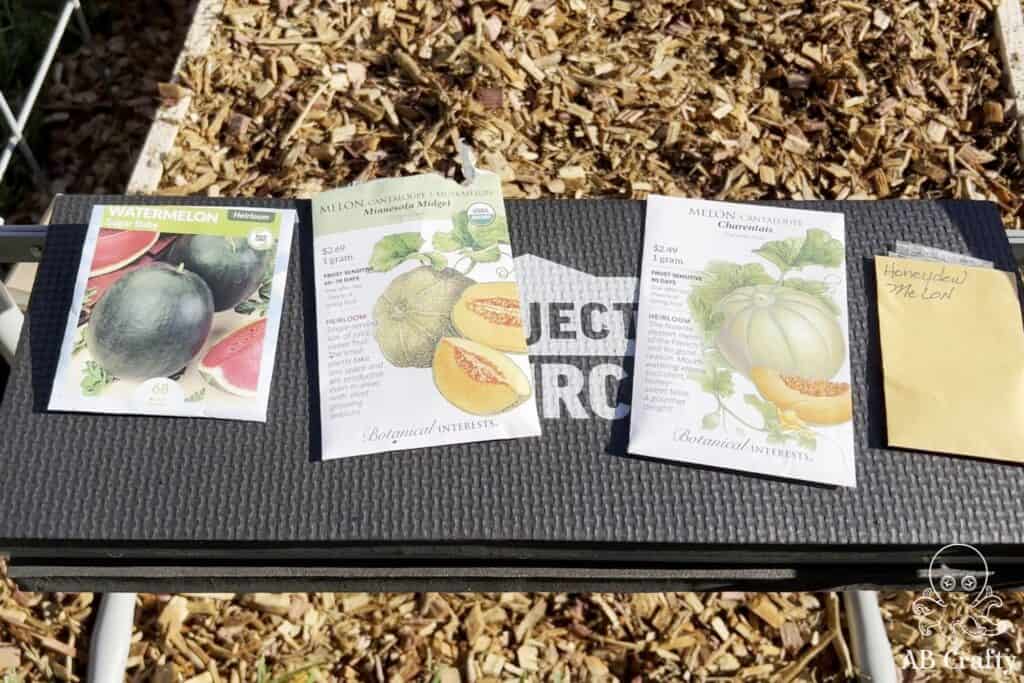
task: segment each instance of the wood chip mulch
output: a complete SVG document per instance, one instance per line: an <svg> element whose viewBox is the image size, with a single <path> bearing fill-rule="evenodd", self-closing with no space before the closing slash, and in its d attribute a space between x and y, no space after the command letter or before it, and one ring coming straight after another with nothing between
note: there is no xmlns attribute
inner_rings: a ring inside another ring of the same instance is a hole
<svg viewBox="0 0 1024 683"><path fill-rule="evenodd" d="M642 594L365 594L312 594L247 594L139 595L134 636L129 661L129 681L208 683L251 681L351 681L455 683L495 683L499 681L722 681L726 680L841 681L852 668L841 628L836 594L676 593ZM85 680L94 596L90 594L34 594L21 592L7 579L0 581L0 680Z"/></svg>
<svg viewBox="0 0 1024 683"><path fill-rule="evenodd" d="M619 0L507 0L491 2L400 0L326 4L307 0L228 0L210 52L187 61L179 85L195 94L174 149L166 159L161 192L171 194L303 196L358 180L426 171L455 172L457 138L472 141L483 165L501 173L507 196L642 196L652 192L724 199L976 198L998 201L1008 227L1021 227L1024 169L1016 154L1017 132L1003 85L990 0L882 1L654 2Z"/></svg>
<svg viewBox="0 0 1024 683"><path fill-rule="evenodd" d="M1024 592L1004 592L998 594L1002 604L994 607L988 615L1003 631L1002 635L977 638L964 637L949 629L932 629L929 635L924 635L919 617L913 614L913 602L923 594L903 591L880 594L880 605L897 665L906 672L905 679L914 683L960 681L971 683L1024 681ZM971 613L971 603L976 600L976 595L947 593L942 595L952 612ZM921 666L928 661L925 652L932 653L931 666ZM913 671L915 663L921 671Z"/></svg>
<svg viewBox="0 0 1024 683"><path fill-rule="evenodd" d="M189 24L190 0L93 0L87 4L92 19L93 42L73 52L58 54L33 114L42 119L42 138L34 149L52 183L52 192L99 194L123 192L160 102L159 83L171 79L175 61ZM53 195L35 190L23 197L21 203L2 212L8 223L30 223L38 221ZM23 93L5 93L15 106ZM23 163L19 156L13 163Z"/></svg>

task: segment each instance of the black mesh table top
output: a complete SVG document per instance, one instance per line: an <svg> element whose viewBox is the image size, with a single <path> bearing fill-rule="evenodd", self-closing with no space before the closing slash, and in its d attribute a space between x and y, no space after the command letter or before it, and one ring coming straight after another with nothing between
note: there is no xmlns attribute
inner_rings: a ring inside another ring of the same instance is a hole
<svg viewBox="0 0 1024 683"><path fill-rule="evenodd" d="M0 408L0 551L13 555L13 572L36 586L62 574L92 585L135 579L140 585L207 586L242 578L259 585L280 585L290 579L306 585L656 587L670 583L790 580L790 584L899 583L918 570L937 547L954 541L982 546L995 566L1024 565L1024 466L887 448L871 257L904 239L985 257L1007 271L1016 267L995 206L978 202L801 202L798 207L843 212L846 218L852 368L855 402L857 488L835 488L635 457L626 454L636 284L643 236L644 204L625 200L510 200L507 204L520 281L531 310L531 348L544 436L320 461L309 203L305 201L62 195L56 202L53 222L84 225L50 229L18 353ZM292 254L267 424L219 420L46 412L89 210L96 203L174 203L296 207L301 217ZM602 321L601 335L582 319Z"/></svg>

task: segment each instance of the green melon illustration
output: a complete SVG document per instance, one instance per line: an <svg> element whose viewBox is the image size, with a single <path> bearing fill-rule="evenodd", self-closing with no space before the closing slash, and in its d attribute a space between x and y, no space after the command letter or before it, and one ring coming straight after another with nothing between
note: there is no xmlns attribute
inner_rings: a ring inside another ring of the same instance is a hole
<svg viewBox="0 0 1024 683"><path fill-rule="evenodd" d="M250 246L245 238L204 235L185 235L176 240L162 259L174 266L183 264L186 269L199 275L208 285L213 295L215 308L218 312L230 309L246 299L259 287L269 263L274 257L274 250L257 251Z"/></svg>
<svg viewBox="0 0 1024 683"><path fill-rule="evenodd" d="M213 298L207 284L194 273L159 263L137 269L118 280L106 293L93 310L89 325L85 329L85 337L91 355L98 364L117 378L141 380L168 376L180 370L195 357L205 342L212 326Z"/></svg>
<svg viewBox="0 0 1024 683"><path fill-rule="evenodd" d="M755 285L738 288L720 300L714 310L724 317L717 336L717 347L724 357L737 370L749 378L752 367L763 367L773 369L784 375L793 375L809 379L830 379L841 368L846 352L845 339L837 317L828 307L815 297L791 287L776 285Z"/></svg>
<svg viewBox="0 0 1024 683"><path fill-rule="evenodd" d="M379 297L373 309L373 318L376 324L375 337L383 355L392 364L398 367L431 367L436 346L442 337L458 335L451 321L452 309L462 293L474 281L451 268L436 269L429 266L422 266L396 277Z"/></svg>

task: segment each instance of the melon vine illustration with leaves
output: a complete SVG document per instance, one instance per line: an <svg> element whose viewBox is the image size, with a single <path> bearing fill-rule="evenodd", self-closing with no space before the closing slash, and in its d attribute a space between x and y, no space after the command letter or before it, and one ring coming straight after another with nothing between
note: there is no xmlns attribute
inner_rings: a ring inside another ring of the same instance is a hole
<svg viewBox="0 0 1024 683"><path fill-rule="evenodd" d="M774 266L779 275L772 275L761 262L739 264L715 260L706 266L701 284L693 289L687 302L694 321L702 334L704 370L690 374L703 391L715 397L717 407L702 418L702 427L709 430L731 427L765 434L769 443L793 442L813 451L820 433L815 427L840 424L852 418L852 405L849 383L832 381L847 356L846 344L839 318L841 311L833 299L828 283L793 275L807 266L838 268L844 264L843 244L821 229L808 229L804 236L766 242L752 252ZM736 388L734 374L739 373L753 383L758 393L743 394L744 410L734 407Z"/></svg>

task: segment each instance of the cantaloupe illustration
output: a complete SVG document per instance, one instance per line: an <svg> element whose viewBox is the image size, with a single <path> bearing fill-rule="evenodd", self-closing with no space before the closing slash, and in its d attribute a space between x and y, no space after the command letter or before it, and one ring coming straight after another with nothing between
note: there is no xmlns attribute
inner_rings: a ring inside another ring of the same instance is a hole
<svg viewBox="0 0 1024 683"><path fill-rule="evenodd" d="M501 352L470 340L456 337L444 337L438 343L433 360L433 373L435 384L442 395L451 403L463 411L476 415L492 415L504 412L519 405L529 398L532 392L528 378L515 362Z"/></svg>
<svg viewBox="0 0 1024 683"><path fill-rule="evenodd" d="M754 367L770 368L784 375L795 376L811 380L832 378L841 367L846 356L846 344L837 316L816 297L791 287L780 285L756 285L739 288L722 298L713 309L724 317L716 339L719 351L735 369L748 377Z"/></svg>
<svg viewBox="0 0 1024 683"><path fill-rule="evenodd" d="M422 266L396 277L379 297L373 309L373 318L375 322L375 338L384 357L393 365L399 367L431 367L438 342L444 337L458 334L451 322L451 312L460 295L473 281L452 268L436 269L430 266Z"/></svg>
<svg viewBox="0 0 1024 683"><path fill-rule="evenodd" d="M804 422L819 425L834 425L849 421L852 416L852 399L849 383L831 382L824 380L811 380L801 377L782 374L775 370L763 367L754 367L751 371L751 378L762 397L771 402L781 411L791 411Z"/></svg>
<svg viewBox="0 0 1024 683"><path fill-rule="evenodd" d="M515 282L490 282L471 285L462 294L456 303L452 313L452 321L459 334L464 337L499 350L518 353L525 353L527 349L523 327L519 290Z"/></svg>

